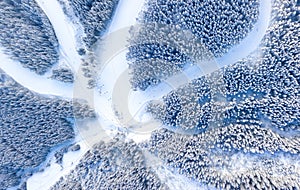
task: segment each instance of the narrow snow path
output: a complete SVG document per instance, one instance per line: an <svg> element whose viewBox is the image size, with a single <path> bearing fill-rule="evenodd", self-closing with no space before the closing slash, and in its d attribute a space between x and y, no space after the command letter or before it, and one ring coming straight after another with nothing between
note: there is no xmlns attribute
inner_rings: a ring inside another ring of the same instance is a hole
<svg viewBox="0 0 300 190"><path fill-rule="evenodd" d="M108 134L112 126L117 127L114 129L119 130L125 126L120 121L116 116L116 111L120 111L115 109L116 104L113 99L113 93L117 93L119 92L114 92L114 88L121 75L128 69L128 66L126 58L126 50L127 40L130 36L129 37L129 32L130 26L132 26L136 23L136 19L141 11L143 7L144 1L138 0L120 0L120 1L110 27L107 34L104 39L101 43L105 48L104 50L100 48L96 53L100 62L104 65L101 69L98 74L101 75L100 83L103 84L102 92L100 96L98 90L95 90L94 95L94 108L100 116L100 123L104 124ZM128 80L124 79L125 86L130 88L129 83L127 85ZM121 111L119 112L123 115L119 117L125 117ZM126 93L124 96L126 97Z"/></svg>
<svg viewBox="0 0 300 190"><path fill-rule="evenodd" d="M53 27L59 43L60 47L61 59L62 59L66 60L69 66L75 71L78 69L81 61L76 49L76 37L75 39L76 33L75 34L76 28L72 23L69 18L65 15L61 6L57 0L35 0L47 16L51 23Z"/></svg>
<svg viewBox="0 0 300 190"><path fill-rule="evenodd" d="M108 33L116 32L116 31L133 25L136 23L136 19L137 19L143 7L145 0L120 0L111 24L109 28Z"/></svg>

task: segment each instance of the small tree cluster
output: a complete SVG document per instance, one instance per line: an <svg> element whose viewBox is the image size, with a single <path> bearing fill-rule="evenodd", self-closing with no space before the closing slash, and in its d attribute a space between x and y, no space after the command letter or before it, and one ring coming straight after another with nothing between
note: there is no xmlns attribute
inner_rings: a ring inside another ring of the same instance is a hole
<svg viewBox="0 0 300 190"><path fill-rule="evenodd" d="M87 84L87 88L93 89L92 88L96 87L97 83L96 81L98 76L97 75L99 71L99 66L100 64L96 57L96 55L92 52L88 52L85 58L81 59L82 63L81 64L82 68L81 69L83 73L83 76L87 78L88 79Z"/></svg>
<svg viewBox="0 0 300 190"><path fill-rule="evenodd" d="M74 81L74 75L73 71L69 68L57 68L59 69L54 69L52 70L52 74L51 78L53 79L67 83L73 83Z"/></svg>

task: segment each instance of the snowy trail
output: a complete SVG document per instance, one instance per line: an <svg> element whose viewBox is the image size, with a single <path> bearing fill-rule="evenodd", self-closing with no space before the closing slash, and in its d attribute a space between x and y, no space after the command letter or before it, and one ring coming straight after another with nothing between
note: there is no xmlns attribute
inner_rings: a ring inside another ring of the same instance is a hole
<svg viewBox="0 0 300 190"><path fill-rule="evenodd" d="M61 6L57 0L35 0L47 16L51 23L53 27L59 43L60 47L61 59L65 60L71 68L75 71L78 69L81 61L76 49L76 28L71 22L69 18L65 15Z"/></svg>
<svg viewBox="0 0 300 190"><path fill-rule="evenodd" d="M116 131L124 127L120 121L116 117L114 108L115 104L112 99L114 88L118 80L124 71L126 71L128 68L126 57L126 50L127 40L129 37L129 32L130 26L132 26L136 23L136 19L143 7L144 1L136 0L121 0L117 8L110 27L107 34L101 42L105 49L101 49L101 46L96 52L98 60L103 66L100 70L98 74L101 75L101 79L100 83L103 84L101 96L96 89L93 96L94 108L100 116L100 123L102 123L104 128L111 129L112 126L116 126ZM128 80L124 79L125 84ZM128 7L128 4L133 5ZM125 86L129 87L127 83Z"/></svg>
<svg viewBox="0 0 300 190"><path fill-rule="evenodd" d="M119 4L115 12L115 14L112 20L111 26L109 28L108 33L111 33L124 28L134 25L136 22L136 18L138 18L138 16L144 4L145 0L120 0Z"/></svg>

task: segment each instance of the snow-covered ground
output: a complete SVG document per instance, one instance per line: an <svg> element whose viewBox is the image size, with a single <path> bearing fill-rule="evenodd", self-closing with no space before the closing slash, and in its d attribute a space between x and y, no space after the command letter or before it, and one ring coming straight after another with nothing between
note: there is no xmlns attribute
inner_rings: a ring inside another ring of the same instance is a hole
<svg viewBox="0 0 300 190"><path fill-rule="evenodd" d="M120 0L119 4L117 8L110 27L109 28L108 33L116 32L117 31L133 25L136 23L136 18L138 18L139 12L142 10L145 0Z"/></svg>

